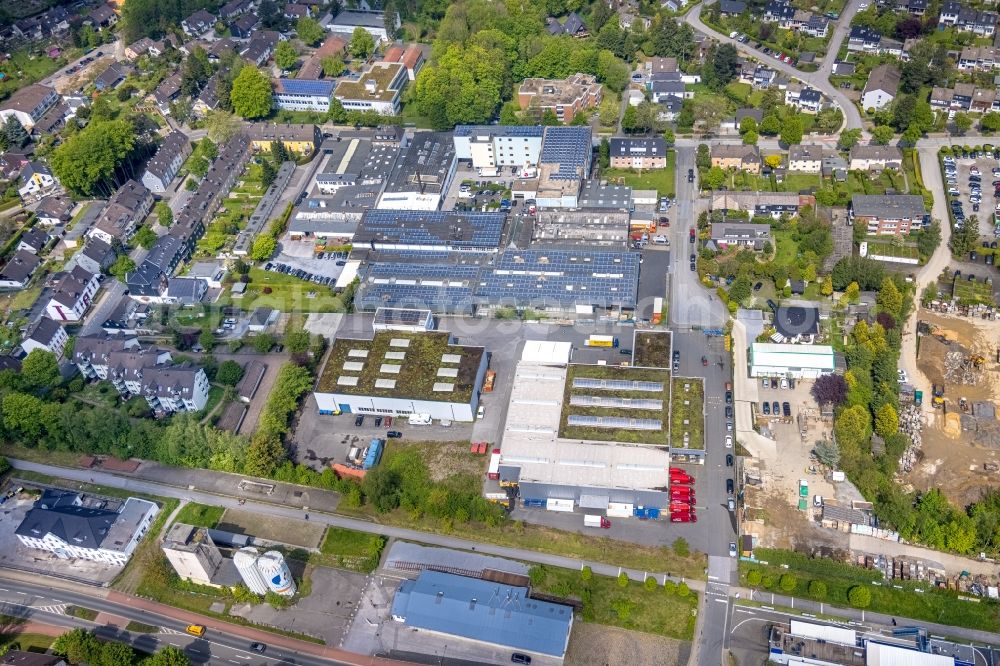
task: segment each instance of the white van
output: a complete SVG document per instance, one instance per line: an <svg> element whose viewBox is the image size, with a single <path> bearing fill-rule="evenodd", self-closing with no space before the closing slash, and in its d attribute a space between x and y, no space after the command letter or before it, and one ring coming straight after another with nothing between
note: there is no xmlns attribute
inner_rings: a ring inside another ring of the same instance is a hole
<svg viewBox="0 0 1000 666"><path fill-rule="evenodd" d="M408 423L411 425L429 425L431 422L431 416L428 414L411 414L408 419Z"/></svg>
<svg viewBox="0 0 1000 666"><path fill-rule="evenodd" d="M669 245L669 240L663 235L657 235L653 237L652 242L655 244L665 245Z"/></svg>

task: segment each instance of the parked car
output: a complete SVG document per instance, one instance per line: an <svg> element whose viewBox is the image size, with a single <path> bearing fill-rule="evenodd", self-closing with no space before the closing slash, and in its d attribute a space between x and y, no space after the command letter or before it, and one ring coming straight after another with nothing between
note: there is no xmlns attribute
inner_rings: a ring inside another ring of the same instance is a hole
<svg viewBox="0 0 1000 666"><path fill-rule="evenodd" d="M732 391L726 391L725 394L725 401L727 405L731 405L733 401L733 396Z"/></svg>
<svg viewBox="0 0 1000 666"><path fill-rule="evenodd" d="M254 651L263 654L266 650L266 644L258 642L254 642L250 644L250 649Z"/></svg>
<svg viewBox="0 0 1000 666"><path fill-rule="evenodd" d="M787 418L791 416L791 412L790 403L788 402L783 402L782 405L783 411L783 415Z"/></svg>
<svg viewBox="0 0 1000 666"><path fill-rule="evenodd" d="M780 415L780 407L778 401L772 401L771 408L772 406L772 411L773 415L777 416Z"/></svg>
<svg viewBox="0 0 1000 666"><path fill-rule="evenodd" d="M357 428L363 425L365 419L364 415L360 415L355 418L354 424Z"/></svg>
<svg viewBox="0 0 1000 666"><path fill-rule="evenodd" d="M729 545L729 556L732 557L737 557L737 547L735 542L730 542Z"/></svg>
<svg viewBox="0 0 1000 666"><path fill-rule="evenodd" d="M770 415L770 407L768 402L763 400L762 405L762 413L765 415Z"/></svg>
<svg viewBox="0 0 1000 666"><path fill-rule="evenodd" d="M401 438L403 434L399 431L393 430L389 430L391 431L387 431L386 436L388 438Z"/></svg>
<svg viewBox="0 0 1000 666"><path fill-rule="evenodd" d="M726 458L726 466L731 468L734 464L734 459L733 455L727 453Z"/></svg>
<svg viewBox="0 0 1000 666"><path fill-rule="evenodd" d="M375 416L374 426L377 428L382 426L382 422L383 420L381 416L377 416L376 418Z"/></svg>

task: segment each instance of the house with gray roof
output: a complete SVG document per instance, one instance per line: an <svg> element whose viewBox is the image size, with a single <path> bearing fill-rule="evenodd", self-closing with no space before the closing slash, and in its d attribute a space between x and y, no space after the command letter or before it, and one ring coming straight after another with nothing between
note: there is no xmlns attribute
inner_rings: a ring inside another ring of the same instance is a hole
<svg viewBox="0 0 1000 666"><path fill-rule="evenodd" d="M69 338L65 328L59 323L46 316L42 316L27 326L20 346L26 355L36 349L40 349L54 354L57 360L61 359L67 342Z"/></svg>
<svg viewBox="0 0 1000 666"><path fill-rule="evenodd" d="M149 162L142 178L142 184L152 192L159 194L165 192L170 185L186 159L192 152L191 142L185 134L179 131L173 131L166 137L154 156Z"/></svg>
<svg viewBox="0 0 1000 666"><path fill-rule="evenodd" d="M26 287L35 271L41 265L41 260L34 254L25 250L18 250L0 270L0 287L18 289Z"/></svg>
<svg viewBox="0 0 1000 666"><path fill-rule="evenodd" d="M866 226L868 235L907 235L910 231L921 229L929 220L922 195L864 195L854 194L848 211L850 224L862 224Z"/></svg>

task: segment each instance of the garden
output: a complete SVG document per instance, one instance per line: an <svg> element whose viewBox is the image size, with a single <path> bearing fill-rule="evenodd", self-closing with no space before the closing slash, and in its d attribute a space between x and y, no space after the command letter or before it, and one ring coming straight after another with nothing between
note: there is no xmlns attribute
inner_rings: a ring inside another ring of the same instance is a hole
<svg viewBox="0 0 1000 666"><path fill-rule="evenodd" d="M701 450L705 449L704 434L704 379L676 377L672 379L670 427L670 442L672 449L692 449Z"/></svg>

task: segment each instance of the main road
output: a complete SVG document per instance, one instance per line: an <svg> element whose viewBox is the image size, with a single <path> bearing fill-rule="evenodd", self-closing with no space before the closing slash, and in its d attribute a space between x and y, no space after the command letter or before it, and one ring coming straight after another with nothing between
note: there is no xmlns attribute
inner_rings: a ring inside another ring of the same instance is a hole
<svg viewBox="0 0 1000 666"><path fill-rule="evenodd" d="M840 44L850 25L850 21L858 10L861 0L850 0L836 25L826 55L817 72L804 72L788 64L766 55L748 44L744 44L718 32L701 21L700 17L704 4L698 4L685 14L683 20L696 30L722 43L732 44L743 55L752 57L772 68L802 81L819 90L840 108L844 116L847 129L863 129L861 114L854 103L838 88L829 82L829 78Z"/></svg>

